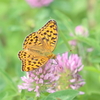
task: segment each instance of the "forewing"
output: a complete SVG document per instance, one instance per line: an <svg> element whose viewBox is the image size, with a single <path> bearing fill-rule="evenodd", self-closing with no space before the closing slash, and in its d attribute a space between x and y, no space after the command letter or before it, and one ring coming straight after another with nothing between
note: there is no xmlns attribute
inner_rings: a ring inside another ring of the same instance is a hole
<svg viewBox="0 0 100 100"><path fill-rule="evenodd" d="M37 31L38 35L40 38L42 43L45 47L45 49L49 50L51 53L53 51L56 45L58 37L57 25L56 21L52 20L51 20L47 22L42 28Z"/></svg>
<svg viewBox="0 0 100 100"><path fill-rule="evenodd" d="M44 56L42 56L36 53L37 52L26 51L28 50L23 50L21 51L20 51L18 55L20 59L22 62L22 71L31 71L40 67L44 65L48 60L48 58Z"/></svg>
<svg viewBox="0 0 100 100"><path fill-rule="evenodd" d="M23 44L23 49L31 48L35 48L44 49L45 47L45 51L50 51L51 53L54 49L56 45L58 37L58 34L56 21L52 20L49 21L40 29L36 32L31 33L29 36L27 36Z"/></svg>
<svg viewBox="0 0 100 100"><path fill-rule="evenodd" d="M32 46L42 46L41 41L40 41L38 36L37 33L38 32L34 32L32 33L28 36L26 38L23 44L23 49L32 48Z"/></svg>

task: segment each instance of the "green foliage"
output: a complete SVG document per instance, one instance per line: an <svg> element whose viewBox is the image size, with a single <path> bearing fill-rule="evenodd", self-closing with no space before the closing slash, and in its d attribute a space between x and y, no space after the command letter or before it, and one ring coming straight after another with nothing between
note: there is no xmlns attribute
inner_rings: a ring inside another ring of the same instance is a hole
<svg viewBox="0 0 100 100"><path fill-rule="evenodd" d="M47 98L43 100L73 100L78 94L79 96L79 92L74 90L62 90L64 91L59 91L49 95L50 96L46 97Z"/></svg>
<svg viewBox="0 0 100 100"><path fill-rule="evenodd" d="M50 5L38 8L31 8L27 3L25 0L0 0L0 53L0 91L0 100L33 100L34 94L30 92L26 92L22 91L21 94L16 86L21 83L20 77L24 75L24 72L21 71L21 63L17 56L18 52L22 49L22 44L25 37L30 33L34 31L36 31L41 27L50 19L54 19L57 21L59 33L59 39L57 45L57 46L54 52L55 54L62 53L71 50L73 51L70 53L76 53L80 55L83 61L84 67L84 68L81 73L81 74L84 78L86 82L85 86L80 89L80 91L84 91L85 93L84 95L80 95L77 99L82 100L99 100L100 96L100 0L54 0ZM76 98L78 91L66 90L64 91L60 91L53 94L42 96L41 99L46 98L43 100L48 100L52 98L52 100L72 100L75 96ZM84 37L75 35L75 27L79 25L81 25L87 28L89 35L88 37ZM69 41L74 39L77 40L78 44L75 48L68 44L68 40ZM93 48L93 52L87 52L88 47L89 48ZM71 37L69 33L73 33L75 36ZM90 3L93 2L92 4Z"/></svg>

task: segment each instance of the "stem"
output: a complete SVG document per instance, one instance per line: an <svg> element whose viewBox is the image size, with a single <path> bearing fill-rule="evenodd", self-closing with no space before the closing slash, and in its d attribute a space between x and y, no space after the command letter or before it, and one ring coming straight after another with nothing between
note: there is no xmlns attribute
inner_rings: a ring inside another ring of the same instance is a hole
<svg viewBox="0 0 100 100"><path fill-rule="evenodd" d="M39 97L35 96L37 95L35 94L34 100L39 100Z"/></svg>
<svg viewBox="0 0 100 100"><path fill-rule="evenodd" d="M88 23L90 29L94 27L95 27L96 23L95 16L95 8L97 1L98 0L88 0L87 3L87 11Z"/></svg>

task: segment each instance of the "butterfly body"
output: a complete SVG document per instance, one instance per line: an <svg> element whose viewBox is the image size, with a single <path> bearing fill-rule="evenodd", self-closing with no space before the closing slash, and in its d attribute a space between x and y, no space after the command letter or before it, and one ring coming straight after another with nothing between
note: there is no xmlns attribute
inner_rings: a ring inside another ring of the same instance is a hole
<svg viewBox="0 0 100 100"><path fill-rule="evenodd" d="M52 52L54 49L58 38L57 25L55 21L53 20L48 21L41 29L40 29L36 32L31 33L29 36L27 36L23 44L23 49L25 50L21 50L18 54L19 57L22 62L22 71L31 71L38 68L42 66L51 58L55 58L55 56Z"/></svg>

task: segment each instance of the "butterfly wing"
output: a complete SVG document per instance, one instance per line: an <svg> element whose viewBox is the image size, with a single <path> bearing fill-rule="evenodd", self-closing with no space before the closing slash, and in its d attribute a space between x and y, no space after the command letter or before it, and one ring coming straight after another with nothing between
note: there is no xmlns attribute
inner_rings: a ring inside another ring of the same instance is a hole
<svg viewBox="0 0 100 100"><path fill-rule="evenodd" d="M36 32L31 33L29 36L27 36L25 40L23 45L23 49L31 48L35 48L34 47L36 48L43 49L45 48L45 52L46 51L52 52L54 49L56 45L58 37L58 34L56 21L52 20L49 21L40 29Z"/></svg>
<svg viewBox="0 0 100 100"><path fill-rule="evenodd" d="M48 49L51 53L53 51L56 45L58 37L57 25L56 21L52 20L51 20L47 22L42 28L37 31L39 37L41 37L42 44L44 45L46 50L48 51Z"/></svg>
<svg viewBox="0 0 100 100"><path fill-rule="evenodd" d="M21 51L20 51L18 55L19 57L22 62L22 71L31 71L40 67L44 65L48 60L48 58L44 56L42 56L35 52L36 51L32 52L27 50L23 50Z"/></svg>
<svg viewBox="0 0 100 100"><path fill-rule="evenodd" d="M41 40L40 42L38 35L37 36L37 32L34 32L32 33L28 36L26 38L23 44L23 49L33 48L31 47L33 46L42 46Z"/></svg>
<svg viewBox="0 0 100 100"><path fill-rule="evenodd" d="M20 51L18 55L20 59L22 62L22 70L25 71L31 71L35 69L44 65L48 60L49 59L52 57L53 57L52 52L54 49L56 45L58 37L57 26L56 21L52 20L49 21L40 29L36 32L31 33L29 36L27 36L23 44L23 49L25 50Z"/></svg>

